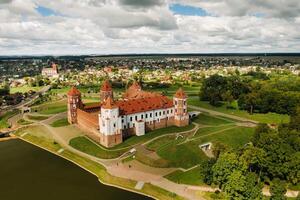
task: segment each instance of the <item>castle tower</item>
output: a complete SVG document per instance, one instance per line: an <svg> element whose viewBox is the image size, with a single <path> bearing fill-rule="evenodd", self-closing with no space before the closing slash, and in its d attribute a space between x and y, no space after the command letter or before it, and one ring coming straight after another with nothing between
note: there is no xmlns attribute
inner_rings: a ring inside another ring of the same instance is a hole
<svg viewBox="0 0 300 200"><path fill-rule="evenodd" d="M111 147L120 143L122 143L121 119L119 116L119 108L115 103L111 97L108 97L105 101L103 105L101 106L101 110L99 116L100 137L100 142L103 146L107 147Z"/></svg>
<svg viewBox="0 0 300 200"><path fill-rule="evenodd" d="M112 88L108 80L105 80L101 87L100 92L100 98L101 102L105 101L108 97L111 97L113 100L113 93Z"/></svg>
<svg viewBox="0 0 300 200"><path fill-rule="evenodd" d="M55 71L56 74L58 72L57 65L55 63L52 63L52 67L53 71Z"/></svg>
<svg viewBox="0 0 300 200"><path fill-rule="evenodd" d="M79 90L75 87L73 86L67 94L68 100L68 122L71 124L77 123L77 109L82 107L81 94Z"/></svg>
<svg viewBox="0 0 300 200"><path fill-rule="evenodd" d="M174 121L174 125L179 126L177 127L187 126L189 123L189 116L187 110L187 96L181 87L180 89L178 89L173 98L173 103L175 108Z"/></svg>

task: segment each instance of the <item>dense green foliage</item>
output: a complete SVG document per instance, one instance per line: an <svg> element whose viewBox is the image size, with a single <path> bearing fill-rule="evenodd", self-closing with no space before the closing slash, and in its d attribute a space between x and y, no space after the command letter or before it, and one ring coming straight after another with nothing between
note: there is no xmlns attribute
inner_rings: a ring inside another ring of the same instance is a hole
<svg viewBox="0 0 300 200"><path fill-rule="evenodd" d="M252 138L251 143L237 150L229 149L226 145L218 144L214 146L213 152L215 152L216 159L216 163L202 172L206 172L205 179L207 184L213 183L218 185L224 192L227 199L262 199L262 191L263 183L271 183L270 191L272 195L270 199L278 200L282 200L286 199L284 195L286 191L286 182L290 185L298 185L300 182L300 132L294 129L293 119L290 124L284 124L279 127L278 130L269 128L269 126L265 124L260 124L256 129ZM298 112L293 115L298 119L300 113Z"/></svg>
<svg viewBox="0 0 300 200"><path fill-rule="evenodd" d="M218 106L223 102L227 102L228 108L233 100L238 100L239 109L247 110L250 113L265 113L272 112L282 114L292 114L300 103L300 78L292 75L274 75L272 76L262 75L262 72L254 72L248 76L233 76L225 77L217 75L214 75L204 80L200 93L200 99L202 100L209 101L211 105Z"/></svg>

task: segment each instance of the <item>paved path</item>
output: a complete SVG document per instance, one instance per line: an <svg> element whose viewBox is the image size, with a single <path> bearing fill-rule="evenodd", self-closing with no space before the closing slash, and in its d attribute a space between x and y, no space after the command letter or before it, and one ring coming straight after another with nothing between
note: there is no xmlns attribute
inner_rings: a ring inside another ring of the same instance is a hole
<svg viewBox="0 0 300 200"><path fill-rule="evenodd" d="M243 122L247 122L256 124L260 123L258 121L252 120L246 118L240 117L230 114L228 114L212 110L196 106L189 105L188 107L198 111L206 112L212 114L210 115L214 115L221 116L233 119L239 121Z"/></svg>

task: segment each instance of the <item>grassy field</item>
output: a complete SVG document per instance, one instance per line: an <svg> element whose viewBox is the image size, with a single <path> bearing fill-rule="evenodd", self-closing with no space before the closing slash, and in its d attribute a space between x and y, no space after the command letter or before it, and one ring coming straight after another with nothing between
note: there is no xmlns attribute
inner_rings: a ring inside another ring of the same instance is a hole
<svg viewBox="0 0 300 200"><path fill-rule="evenodd" d="M49 118L48 116L34 115L27 115L28 119L32 120L39 121L45 120Z"/></svg>
<svg viewBox="0 0 300 200"><path fill-rule="evenodd" d="M209 125L214 126L225 124L230 124L234 123L234 121L226 118L212 116L204 113L202 113L194 119L192 120L195 122L199 124L205 125Z"/></svg>
<svg viewBox="0 0 300 200"><path fill-rule="evenodd" d="M68 126L69 124L68 119L66 118L62 118L64 119L60 119L55 121L50 124L52 127L59 127Z"/></svg>
<svg viewBox="0 0 300 200"><path fill-rule="evenodd" d="M32 110L35 111L36 111L41 114L55 114L67 111L67 102L66 100L63 100L59 101L47 103L41 104L42 105L32 107Z"/></svg>
<svg viewBox="0 0 300 200"><path fill-rule="evenodd" d="M165 176L165 178L166 178L176 183L182 184L193 185L202 185L204 184L203 181L204 176L203 175L201 172L201 167L199 166L185 172L181 171L182 170L177 170Z"/></svg>
<svg viewBox="0 0 300 200"><path fill-rule="evenodd" d="M8 119L19 113L19 111L18 110L14 110L12 111L6 112L6 113L0 116L0 129L9 128L10 126L9 122L8 124Z"/></svg>
<svg viewBox="0 0 300 200"><path fill-rule="evenodd" d="M33 123L28 121L27 121L23 119L21 119L17 121L18 124L23 125L28 125Z"/></svg>
<svg viewBox="0 0 300 200"><path fill-rule="evenodd" d="M213 106L208 103L208 102L201 101L200 102L198 97L194 97L196 98L191 98L188 100L188 104L216 111L228 114L237 115L235 116L243 117L248 119L257 121L263 123L273 123L278 124L283 122L284 123L290 122L289 121L289 116L287 115L283 115L274 113L260 114L256 114L250 115L247 111L235 109L227 109L225 105L218 107Z"/></svg>
<svg viewBox="0 0 300 200"><path fill-rule="evenodd" d="M30 90L34 91L38 91L43 87L35 87L23 86L21 87L11 87L10 89L10 93L18 93L16 92L24 93L30 91Z"/></svg>
<svg viewBox="0 0 300 200"><path fill-rule="evenodd" d="M81 137L77 137L70 140L69 144L73 147L81 151L94 156L105 159L116 158L123 154L126 150L114 151L109 151L104 148L104 147L102 148L98 145L97 145L85 137L79 136Z"/></svg>

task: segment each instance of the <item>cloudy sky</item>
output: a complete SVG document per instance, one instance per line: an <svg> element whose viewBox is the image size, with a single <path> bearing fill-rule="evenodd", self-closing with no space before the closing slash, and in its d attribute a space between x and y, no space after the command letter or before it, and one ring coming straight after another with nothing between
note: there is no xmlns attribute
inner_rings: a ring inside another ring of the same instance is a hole
<svg viewBox="0 0 300 200"><path fill-rule="evenodd" d="M295 0L0 0L0 55L12 55L51 54L56 55L79 54L112 54L135 53L214 53L223 52L228 53L235 52L239 53L250 52L300 52L300 0Z"/></svg>

